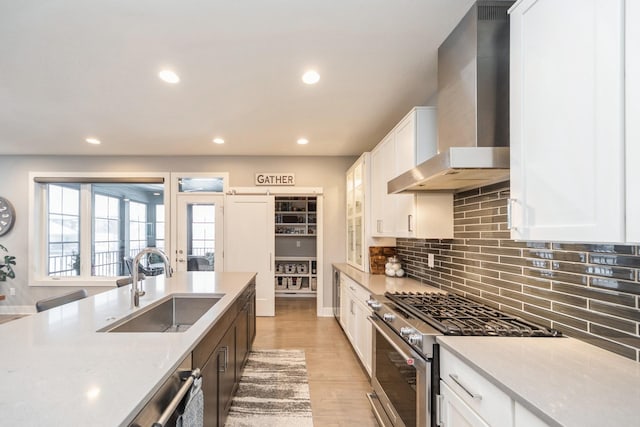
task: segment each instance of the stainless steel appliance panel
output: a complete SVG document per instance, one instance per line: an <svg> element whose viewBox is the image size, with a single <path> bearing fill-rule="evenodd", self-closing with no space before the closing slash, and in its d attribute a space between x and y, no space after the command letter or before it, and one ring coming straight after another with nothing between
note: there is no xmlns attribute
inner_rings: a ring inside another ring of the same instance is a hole
<svg viewBox="0 0 640 427"><path fill-rule="evenodd" d="M370 399L379 423L385 427L400 427L431 426L431 388L432 374L431 363L395 334L384 322L374 315L369 318L374 328L373 343L373 365L372 382L373 392Z"/></svg>
<svg viewBox="0 0 640 427"><path fill-rule="evenodd" d="M333 309L334 316L339 322L340 314L340 273L339 269L333 268Z"/></svg>

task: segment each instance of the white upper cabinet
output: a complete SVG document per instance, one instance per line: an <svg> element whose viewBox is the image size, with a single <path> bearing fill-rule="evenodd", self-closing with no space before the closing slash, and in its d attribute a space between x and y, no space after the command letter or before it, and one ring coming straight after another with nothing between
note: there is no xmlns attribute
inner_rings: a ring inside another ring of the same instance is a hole
<svg viewBox="0 0 640 427"><path fill-rule="evenodd" d="M511 201L512 238L519 240L585 241L590 242L621 242L625 240L625 152L624 129L624 0L521 0L510 11L510 58Z"/></svg>
<svg viewBox="0 0 640 427"><path fill-rule="evenodd" d="M626 232L627 242L640 243L640 192L636 189L640 179L640 122L640 1L635 1L626 1L625 10L625 99L626 176L627 180L626 191L626 209L627 227Z"/></svg>
<svg viewBox="0 0 640 427"><path fill-rule="evenodd" d="M371 172L372 180L372 235L376 237L451 238L453 232L452 195L428 195L424 197L411 194L387 194L387 182L437 153L436 115L436 107L414 107L371 152L372 167ZM443 211L448 212L446 217L439 216ZM421 209L426 207L426 211ZM436 223L431 222L435 219Z"/></svg>
<svg viewBox="0 0 640 427"><path fill-rule="evenodd" d="M395 200L392 196L387 194L387 182L393 178L395 169L395 150L393 133L389 133L371 152L371 216L372 222L371 227L372 235L378 237L393 237L395 233Z"/></svg>

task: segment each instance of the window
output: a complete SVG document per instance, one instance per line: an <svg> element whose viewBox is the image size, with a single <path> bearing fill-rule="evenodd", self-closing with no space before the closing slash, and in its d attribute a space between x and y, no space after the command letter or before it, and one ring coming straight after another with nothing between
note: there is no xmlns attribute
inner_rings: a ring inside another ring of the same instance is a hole
<svg viewBox="0 0 640 427"><path fill-rule="evenodd" d="M80 185L55 185L51 184L49 188L48 207L48 249L48 275L53 276L76 276L80 274L79 268L80 238Z"/></svg>
<svg viewBox="0 0 640 427"><path fill-rule="evenodd" d="M164 204L156 204L155 207L155 246L160 249L164 250L165 246L165 240L164 229L165 225Z"/></svg>
<svg viewBox="0 0 640 427"><path fill-rule="evenodd" d="M139 251L148 246L147 233L146 234L147 214L147 208L146 204L132 201L129 204L129 251L128 249L129 256L134 257Z"/></svg>
<svg viewBox="0 0 640 427"><path fill-rule="evenodd" d="M189 205L190 213L192 219L190 223L190 255L211 256L215 251L215 206L206 204L204 205Z"/></svg>
<svg viewBox="0 0 640 427"><path fill-rule="evenodd" d="M92 275L101 276L116 276L123 273L118 268L120 264L119 258L120 254L121 242L120 227L121 221L120 198L94 193L93 214L93 223L92 266Z"/></svg>
<svg viewBox="0 0 640 427"><path fill-rule="evenodd" d="M53 282L60 283L92 278L96 279L103 278L111 280L115 277L128 274L125 265L125 256L134 256L142 249L148 246L165 247L164 179L160 177L146 179L108 178L65 177L59 178L46 178L34 177L34 198L38 215L34 216L35 244L32 251L36 269L30 269L30 283Z"/></svg>

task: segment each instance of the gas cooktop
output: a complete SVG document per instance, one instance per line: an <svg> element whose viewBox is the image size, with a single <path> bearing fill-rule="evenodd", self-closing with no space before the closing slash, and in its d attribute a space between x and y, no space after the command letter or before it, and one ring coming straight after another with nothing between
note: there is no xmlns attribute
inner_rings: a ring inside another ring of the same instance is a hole
<svg viewBox="0 0 640 427"><path fill-rule="evenodd" d="M429 324L445 335L503 336L536 337L549 337L562 336L559 331L541 326L518 317L510 315L464 297L452 294L399 292L394 293L386 292L385 297L394 304L421 320Z"/></svg>

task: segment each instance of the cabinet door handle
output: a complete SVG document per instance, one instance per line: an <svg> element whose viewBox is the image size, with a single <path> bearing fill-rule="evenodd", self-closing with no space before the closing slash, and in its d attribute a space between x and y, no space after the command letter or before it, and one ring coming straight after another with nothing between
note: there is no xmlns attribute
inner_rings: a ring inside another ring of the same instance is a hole
<svg viewBox="0 0 640 427"><path fill-rule="evenodd" d="M472 398L475 399L482 400L482 395L479 394L472 391L465 385L461 382L457 374L449 374L449 377L460 387Z"/></svg>
<svg viewBox="0 0 640 427"><path fill-rule="evenodd" d="M380 233L382 232L382 220L377 220L377 232Z"/></svg>
<svg viewBox="0 0 640 427"><path fill-rule="evenodd" d="M219 350L219 353L222 352L224 357L223 364L223 365L221 368L219 365L219 372L226 372L228 364L228 354L229 350L228 346L225 346Z"/></svg>
<svg viewBox="0 0 640 427"><path fill-rule="evenodd" d="M436 425L438 426L442 426L444 425L443 420L443 413L442 415L443 407L443 400L444 400L442 395L437 395L436 398Z"/></svg>
<svg viewBox="0 0 640 427"><path fill-rule="evenodd" d="M413 232L413 216L414 215L410 214L408 216L408 232Z"/></svg>
<svg viewBox="0 0 640 427"><path fill-rule="evenodd" d="M507 229L509 230L513 230L517 229L513 226L512 215L512 206L515 201L516 203L516 199L510 198L507 201Z"/></svg>

